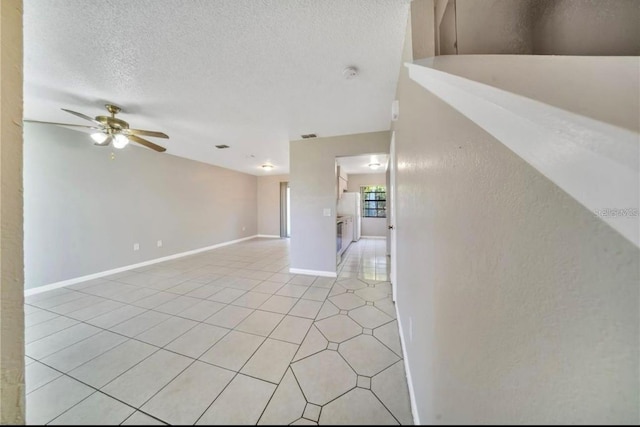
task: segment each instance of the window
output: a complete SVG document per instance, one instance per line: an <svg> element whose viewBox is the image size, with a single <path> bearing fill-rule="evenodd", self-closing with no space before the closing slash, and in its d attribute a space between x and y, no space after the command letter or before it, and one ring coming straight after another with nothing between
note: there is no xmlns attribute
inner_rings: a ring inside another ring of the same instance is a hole
<svg viewBox="0 0 640 427"><path fill-rule="evenodd" d="M386 218L386 186L361 186L362 208L362 216L372 218Z"/></svg>

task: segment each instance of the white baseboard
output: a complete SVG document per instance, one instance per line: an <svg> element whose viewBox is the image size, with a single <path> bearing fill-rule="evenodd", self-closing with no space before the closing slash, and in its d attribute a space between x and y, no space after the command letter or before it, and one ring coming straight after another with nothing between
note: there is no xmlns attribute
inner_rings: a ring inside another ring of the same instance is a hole
<svg viewBox="0 0 640 427"><path fill-rule="evenodd" d="M421 425L419 417L417 410L416 399L414 390L413 383L408 360L408 356L405 343L403 329L399 312L398 308L398 304L396 301L395 306L400 338L402 349L403 355L403 359L408 386L408 389L410 397L411 410L414 422L414 425Z"/></svg>
<svg viewBox="0 0 640 427"><path fill-rule="evenodd" d="M289 272L292 274L299 274L316 276L333 278L337 277L337 273L336 272L326 271L320 271L303 269L291 268L290 267Z"/></svg>
<svg viewBox="0 0 640 427"><path fill-rule="evenodd" d="M277 235L269 235L263 234L259 234L254 237L261 238L281 238L281 236Z"/></svg>
<svg viewBox="0 0 640 427"><path fill-rule="evenodd" d="M387 238L384 236L362 236L361 234L361 239L378 239L382 240Z"/></svg>
<svg viewBox="0 0 640 427"><path fill-rule="evenodd" d="M61 281L25 290L23 295L28 296L86 281L141 267L187 256L214 249L226 246L259 237L257 234L252 236L225 242L189 251L179 253L134 264L74 278Z"/></svg>

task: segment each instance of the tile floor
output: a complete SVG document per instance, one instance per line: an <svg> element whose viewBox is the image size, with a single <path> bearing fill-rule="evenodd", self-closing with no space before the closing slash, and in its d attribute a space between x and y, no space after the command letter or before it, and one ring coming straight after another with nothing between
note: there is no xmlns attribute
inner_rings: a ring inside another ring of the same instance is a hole
<svg viewBox="0 0 640 427"><path fill-rule="evenodd" d="M288 274L289 240L258 239L26 297L27 424L411 424L412 419L394 305L390 297L384 240L363 240L351 246L339 268L338 279Z"/></svg>

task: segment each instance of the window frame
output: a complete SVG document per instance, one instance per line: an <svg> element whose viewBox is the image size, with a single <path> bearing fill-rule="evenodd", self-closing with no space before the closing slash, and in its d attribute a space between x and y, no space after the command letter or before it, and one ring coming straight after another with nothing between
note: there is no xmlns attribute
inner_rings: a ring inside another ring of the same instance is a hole
<svg viewBox="0 0 640 427"><path fill-rule="evenodd" d="M360 185L361 210L361 214L362 218L375 218L386 219L387 217L386 207L387 197L387 191L386 185ZM366 194L384 194L384 199L375 198L374 200L366 199ZM366 211L370 211L373 210L376 212L376 216L368 215ZM371 188L379 189L377 191L367 191L365 190ZM379 207L379 202L383 202L383 207ZM381 212L383 212L383 216L378 215ZM371 203L373 203L375 207L370 206ZM384 191L379 191L380 187ZM368 202L370 207L366 207Z"/></svg>

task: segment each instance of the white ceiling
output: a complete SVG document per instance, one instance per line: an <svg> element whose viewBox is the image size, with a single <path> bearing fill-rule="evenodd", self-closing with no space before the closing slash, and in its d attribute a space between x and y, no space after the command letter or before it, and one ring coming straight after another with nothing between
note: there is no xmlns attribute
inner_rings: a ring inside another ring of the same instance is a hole
<svg viewBox="0 0 640 427"><path fill-rule="evenodd" d="M103 104L110 102L124 107L120 116L134 128L164 131L171 140L148 138L166 147L168 153L257 175L288 173L289 141L299 139L301 134L314 133L321 137L389 129L391 103L394 98L409 4L406 0L24 0L24 118L29 119L82 124L82 120L60 110L66 108L94 116L106 114ZM346 66L356 66L360 72L356 79L346 80L341 73ZM265 172L259 166L267 161L276 166L271 172ZM227 150L214 149L215 144L231 145Z"/></svg>
<svg viewBox="0 0 640 427"><path fill-rule="evenodd" d="M337 163L342 167L347 174L360 174L383 173L385 172L385 168L388 160L388 154L371 154L367 155L342 157L336 159ZM371 169L368 165L372 163L379 163L380 167L377 169Z"/></svg>

